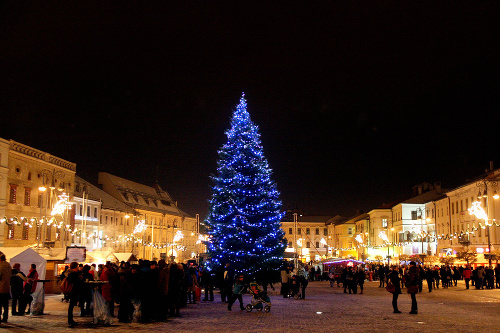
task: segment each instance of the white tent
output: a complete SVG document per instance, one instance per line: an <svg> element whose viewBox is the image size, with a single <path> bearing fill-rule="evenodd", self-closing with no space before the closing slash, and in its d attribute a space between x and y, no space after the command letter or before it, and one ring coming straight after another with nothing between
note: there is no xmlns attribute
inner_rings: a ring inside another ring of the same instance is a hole
<svg viewBox="0 0 500 333"><path fill-rule="evenodd" d="M0 247L0 251L5 254L7 260L12 267L15 263L19 263L21 266L21 271L27 276L31 267L31 264L36 264L36 266L39 277L40 280L44 280L46 272L46 265L47 261L34 250L29 247ZM37 290L42 287L40 282L37 286Z"/></svg>
<svg viewBox="0 0 500 333"><path fill-rule="evenodd" d="M121 261L128 262L134 262L139 261L133 253L114 253L115 256L118 260L118 262L123 262Z"/></svg>

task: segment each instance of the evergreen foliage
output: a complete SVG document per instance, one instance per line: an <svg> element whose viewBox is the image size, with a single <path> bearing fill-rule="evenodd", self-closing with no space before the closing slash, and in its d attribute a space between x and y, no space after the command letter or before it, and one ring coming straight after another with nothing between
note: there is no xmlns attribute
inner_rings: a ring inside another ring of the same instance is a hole
<svg viewBox="0 0 500 333"><path fill-rule="evenodd" d="M280 226L280 222L282 217L280 195L275 182L271 180L272 171L269 167L263 151L257 125L253 123L247 110L247 104L243 94L238 105L231 118L231 127L226 133L227 141L218 152L217 174L212 177L213 185L209 213L205 221L208 228L208 233L211 237L208 247L211 267L219 267L229 262L236 273L254 274L263 269L272 268L278 268L282 260L285 247L284 233Z"/></svg>

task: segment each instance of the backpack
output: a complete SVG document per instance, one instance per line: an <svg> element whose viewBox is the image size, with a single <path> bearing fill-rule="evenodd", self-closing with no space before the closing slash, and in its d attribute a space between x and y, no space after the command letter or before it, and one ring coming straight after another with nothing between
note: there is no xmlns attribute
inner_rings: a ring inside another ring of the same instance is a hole
<svg viewBox="0 0 500 333"><path fill-rule="evenodd" d="M71 292L73 287L73 284L70 282L69 282L67 277L65 277L62 282L60 287L62 292L65 294L67 294Z"/></svg>

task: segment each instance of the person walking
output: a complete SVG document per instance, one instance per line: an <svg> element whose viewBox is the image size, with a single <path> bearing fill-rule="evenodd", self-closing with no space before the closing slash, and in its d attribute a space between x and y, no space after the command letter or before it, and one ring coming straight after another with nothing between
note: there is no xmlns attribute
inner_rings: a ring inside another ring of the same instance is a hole
<svg viewBox="0 0 500 333"><path fill-rule="evenodd" d="M27 279L26 275L20 270L20 263L15 263L12 270L12 274L10 284L11 288L12 302L11 306L12 310L12 315L16 316L25 314L21 312L21 307L23 292L23 287L24 283Z"/></svg>
<svg viewBox="0 0 500 333"><path fill-rule="evenodd" d="M228 310L230 311L232 310L232 306L235 302L237 299L239 302L241 311L245 310L245 308L243 304L242 294L245 286L244 281L244 277L243 275L239 275L234 285L233 291L232 293L232 297L228 304Z"/></svg>
<svg viewBox="0 0 500 333"><path fill-rule="evenodd" d="M414 261L410 261L410 266L408 270L407 287L407 292L410 294L412 303L411 308L410 314L416 314L418 313L416 297L416 293L418 292L419 278L419 274L418 270Z"/></svg>
<svg viewBox="0 0 500 333"><path fill-rule="evenodd" d="M8 321L8 314L10 294L10 284L12 273L12 268L6 260L5 254L0 252L0 316L2 316L1 322L4 323Z"/></svg>
<svg viewBox="0 0 500 333"><path fill-rule="evenodd" d="M391 294L393 294L392 302L393 310L394 313L401 313L401 312L398 308L397 299L398 301L399 294L401 294L401 280L399 276L399 271L396 265L393 265L391 270L389 274L388 275L388 279L395 288L395 291Z"/></svg>

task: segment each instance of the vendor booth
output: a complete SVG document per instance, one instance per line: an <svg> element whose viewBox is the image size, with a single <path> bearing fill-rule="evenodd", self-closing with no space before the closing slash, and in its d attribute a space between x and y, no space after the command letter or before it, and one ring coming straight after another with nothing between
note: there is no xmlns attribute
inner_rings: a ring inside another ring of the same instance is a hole
<svg viewBox="0 0 500 333"><path fill-rule="evenodd" d="M38 272L39 280L44 280L46 275L46 269L47 261L40 255L36 251L29 247L0 247L0 251L5 254L7 261L12 267L15 263L19 263L21 267L21 271L27 276L31 267L31 264L35 264ZM37 290L42 287L42 283L37 285Z"/></svg>

